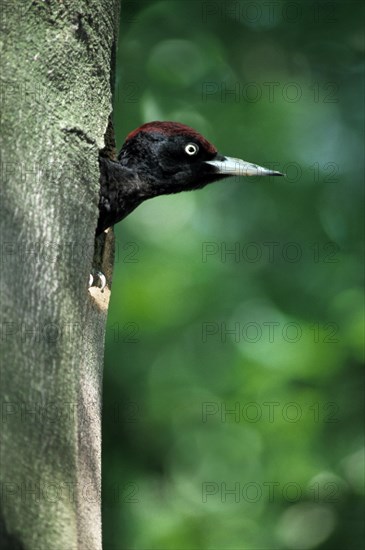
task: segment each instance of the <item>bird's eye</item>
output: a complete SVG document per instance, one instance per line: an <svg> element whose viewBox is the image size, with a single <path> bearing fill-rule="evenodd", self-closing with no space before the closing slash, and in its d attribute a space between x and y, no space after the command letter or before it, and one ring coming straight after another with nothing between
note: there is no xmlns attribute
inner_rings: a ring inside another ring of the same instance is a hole
<svg viewBox="0 0 365 550"><path fill-rule="evenodd" d="M198 145L197 145L193 143L190 143L185 146L185 151L188 155L193 156L191 155L195 155L198 153L199 149Z"/></svg>

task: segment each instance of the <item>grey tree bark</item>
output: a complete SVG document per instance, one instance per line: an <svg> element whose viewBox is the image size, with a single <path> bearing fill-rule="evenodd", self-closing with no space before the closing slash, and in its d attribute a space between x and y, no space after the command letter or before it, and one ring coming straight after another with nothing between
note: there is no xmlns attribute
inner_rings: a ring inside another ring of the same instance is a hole
<svg viewBox="0 0 365 550"><path fill-rule="evenodd" d="M1 256L0 307L1 377L1 480L0 545L2 549L50 550L101 549L100 474L101 470L100 433L101 389L105 326L109 295L112 254L111 236L102 242L104 267L108 273L109 288L102 293L97 289L88 290L88 280L93 261L94 237L98 214L99 179L98 152L104 145L104 135L111 110L111 77L118 21L119 0L29 0L2 2L1 41L1 200L0 204Z"/></svg>

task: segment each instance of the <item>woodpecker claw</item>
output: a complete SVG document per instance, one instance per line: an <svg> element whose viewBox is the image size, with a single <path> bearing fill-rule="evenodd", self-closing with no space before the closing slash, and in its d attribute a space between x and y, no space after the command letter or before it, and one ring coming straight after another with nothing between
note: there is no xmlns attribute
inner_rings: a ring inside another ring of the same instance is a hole
<svg viewBox="0 0 365 550"><path fill-rule="evenodd" d="M105 275L101 272L99 271L95 271L94 274L90 274L89 277L89 288L94 286L95 287L99 288L103 292L104 289L106 285L106 279Z"/></svg>

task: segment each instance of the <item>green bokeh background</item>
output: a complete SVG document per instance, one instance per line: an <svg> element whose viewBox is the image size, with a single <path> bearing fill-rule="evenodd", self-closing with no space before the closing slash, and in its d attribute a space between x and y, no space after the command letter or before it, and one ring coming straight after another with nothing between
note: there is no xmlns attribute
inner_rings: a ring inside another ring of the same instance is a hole
<svg viewBox="0 0 365 550"><path fill-rule="evenodd" d="M364 446L363 437L363 301L362 297L363 69L363 10L361 2L211 1L190 0L148 1L129 0L122 4L115 96L115 122L118 147L129 131L150 120L175 120L193 126L215 144L221 153L285 171L287 178L227 179L196 192L158 198L145 203L116 228L117 253L107 331L103 423L103 525L105 550L189 549L360 549L363 543Z"/></svg>

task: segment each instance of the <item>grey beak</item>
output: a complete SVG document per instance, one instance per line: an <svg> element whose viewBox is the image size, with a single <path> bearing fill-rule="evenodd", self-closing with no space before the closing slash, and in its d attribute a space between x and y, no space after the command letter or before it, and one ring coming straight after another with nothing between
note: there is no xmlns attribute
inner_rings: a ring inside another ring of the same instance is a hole
<svg viewBox="0 0 365 550"><path fill-rule="evenodd" d="M281 176L285 175L277 171L272 170L244 161L240 159L229 157L221 157L221 159L206 161L206 163L214 166L218 169L218 173L230 176Z"/></svg>

